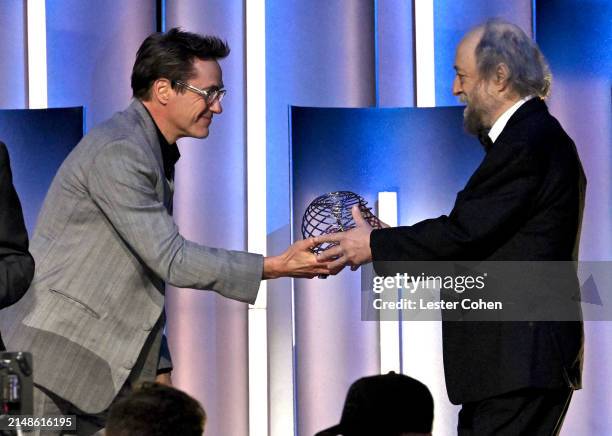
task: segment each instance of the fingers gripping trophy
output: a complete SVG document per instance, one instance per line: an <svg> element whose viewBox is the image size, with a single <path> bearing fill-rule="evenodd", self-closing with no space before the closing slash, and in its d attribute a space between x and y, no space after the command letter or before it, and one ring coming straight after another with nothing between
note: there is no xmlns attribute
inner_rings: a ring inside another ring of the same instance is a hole
<svg viewBox="0 0 612 436"><path fill-rule="evenodd" d="M357 207L364 220L373 228L380 228L383 226L381 221L374 215L364 199L359 195L349 191L340 191L324 194L314 199L307 208L303 216L301 230L304 239L341 232L345 232L356 227L355 217L353 215L352 208ZM315 254L319 254L338 244L337 242L323 242L316 245L311 249ZM327 276L319 276L323 278Z"/></svg>

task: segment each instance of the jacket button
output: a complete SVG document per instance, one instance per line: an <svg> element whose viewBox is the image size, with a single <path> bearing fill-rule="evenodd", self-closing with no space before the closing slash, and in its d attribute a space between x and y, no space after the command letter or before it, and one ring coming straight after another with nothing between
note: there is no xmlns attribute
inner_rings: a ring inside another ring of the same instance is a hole
<svg viewBox="0 0 612 436"><path fill-rule="evenodd" d="M123 367L126 369L130 370L134 367L135 363L135 362L131 360L127 360L126 362L125 360Z"/></svg>
<svg viewBox="0 0 612 436"><path fill-rule="evenodd" d="M150 323L147 322L143 323L142 328L145 331L151 331L153 327L154 326Z"/></svg>

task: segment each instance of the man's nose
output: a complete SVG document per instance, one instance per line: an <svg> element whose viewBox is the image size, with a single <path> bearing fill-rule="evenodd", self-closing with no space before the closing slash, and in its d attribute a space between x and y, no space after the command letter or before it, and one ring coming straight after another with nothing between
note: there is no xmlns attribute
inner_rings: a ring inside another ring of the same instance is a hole
<svg viewBox="0 0 612 436"><path fill-rule="evenodd" d="M455 76L454 81L453 79L452 91L453 95L458 96L462 91L461 85L458 77Z"/></svg>
<svg viewBox="0 0 612 436"><path fill-rule="evenodd" d="M217 99L210 105L210 109L212 113L218 114L222 113L223 109L221 103L219 99Z"/></svg>

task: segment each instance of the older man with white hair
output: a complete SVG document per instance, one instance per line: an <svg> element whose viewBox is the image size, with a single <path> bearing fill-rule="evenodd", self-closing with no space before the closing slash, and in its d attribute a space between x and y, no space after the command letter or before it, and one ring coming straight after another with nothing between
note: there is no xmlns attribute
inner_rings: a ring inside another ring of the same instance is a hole
<svg viewBox="0 0 612 436"><path fill-rule="evenodd" d="M576 261L586 181L574 143L550 114L543 100L550 91L551 77L545 59L536 44L518 26L499 20L492 20L468 32L457 48L453 92L465 103L464 126L468 132L478 136L486 150L485 158L460 193L450 214L403 227L374 230L354 211L358 226L349 232L321 237L316 242L340 242L320 256L321 260L335 259L338 268L346 264L355 266L372 261L430 260L513 261ZM583 344L582 322L577 320L560 322L444 322L443 327L444 366L448 395L453 404L462 404L458 424L459 435L555 435L560 431L573 391L581 387Z"/></svg>

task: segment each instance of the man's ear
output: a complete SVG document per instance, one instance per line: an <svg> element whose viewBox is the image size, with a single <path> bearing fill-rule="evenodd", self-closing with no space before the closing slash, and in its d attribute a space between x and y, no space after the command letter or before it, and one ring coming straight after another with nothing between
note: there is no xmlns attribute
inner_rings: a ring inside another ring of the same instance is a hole
<svg viewBox="0 0 612 436"><path fill-rule="evenodd" d="M511 71L505 63L499 63L497 66L495 71L494 82L497 92L503 92L509 89L509 82L511 75Z"/></svg>
<svg viewBox="0 0 612 436"><path fill-rule="evenodd" d="M158 102L163 105L167 104L172 92L171 84L169 80L164 78L160 78L155 81L152 86L151 93L151 97Z"/></svg>

